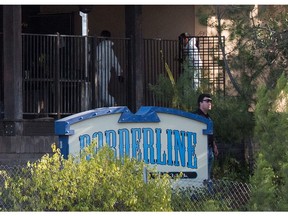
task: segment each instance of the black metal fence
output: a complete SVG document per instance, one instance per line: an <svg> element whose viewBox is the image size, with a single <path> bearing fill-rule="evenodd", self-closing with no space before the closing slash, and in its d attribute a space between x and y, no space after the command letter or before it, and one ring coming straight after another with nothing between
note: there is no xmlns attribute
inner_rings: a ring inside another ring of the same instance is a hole
<svg viewBox="0 0 288 216"><path fill-rule="evenodd" d="M129 95L131 91L133 83L129 82L129 76L131 73L131 60L129 55L131 44L131 39L127 38L109 38L109 40L99 37L80 36L31 34L22 34L22 41L23 63L22 67L23 75L23 118L33 118L50 116L58 118L86 110L104 106L124 105L129 106ZM182 44L177 40L144 39L143 43L144 47L144 100L143 105L169 106L164 102L155 100L155 95L149 90L149 85L155 85L160 74L167 76L167 65L171 71L175 80L178 78L183 71L183 65L181 60ZM200 76L196 78L201 83L206 83L210 91L214 92L219 89L225 91L225 78L224 69L219 62L221 62L222 56L220 52L218 41L218 37L201 36L196 38L199 43L198 50L201 61L201 65L197 65L197 70L201 71ZM4 104L3 84L0 92L2 112ZM3 80L3 67L1 67L1 83Z"/></svg>
<svg viewBox="0 0 288 216"><path fill-rule="evenodd" d="M117 103L114 97L116 97L118 105L126 103L125 96L127 92L124 85L116 85L119 83L109 83L109 81L115 81L115 69L121 70L123 77L127 76L127 55L126 51L130 39L119 39L101 40L104 38L84 37L80 36L40 35L23 34L23 112L25 116L32 115L44 116L51 115L68 115L96 107L105 106L113 106Z"/></svg>
<svg viewBox="0 0 288 216"><path fill-rule="evenodd" d="M3 66L4 68L3 61L3 33L0 33L0 57L1 55L0 62L0 118L1 120L4 116L4 86L3 84L4 80L4 75L3 70L4 70Z"/></svg>
<svg viewBox="0 0 288 216"><path fill-rule="evenodd" d="M196 72L190 83L195 89L205 85L205 89L212 93L220 90L225 94L225 73L223 65L223 57L219 47L219 37L201 36L190 36L189 40L191 43L189 48L180 40L144 39L144 50L145 94L145 104L159 106L170 106L167 102L155 99L155 95L149 89L149 85L154 85L156 84L160 74L167 76L167 65L176 82L179 77L184 71L186 66L188 66L188 70L192 72ZM192 42L197 40L197 47ZM223 44L225 44L225 38L222 37ZM188 48L191 51L187 51Z"/></svg>

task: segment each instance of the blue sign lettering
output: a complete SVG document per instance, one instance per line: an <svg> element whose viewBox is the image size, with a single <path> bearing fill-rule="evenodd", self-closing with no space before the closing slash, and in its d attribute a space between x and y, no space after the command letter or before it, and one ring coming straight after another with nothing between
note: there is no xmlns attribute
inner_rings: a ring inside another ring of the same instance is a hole
<svg viewBox="0 0 288 216"><path fill-rule="evenodd" d="M93 139L96 139L97 143L97 150L104 146L103 140L105 140L106 144L113 149L116 157L131 156L139 160L143 159L145 163L152 164L187 167L193 169L197 169L197 157L195 150L197 143L197 134L190 131L183 131L168 129L166 129L166 142L167 150L162 149L163 139L162 128L131 128L130 132L127 128L122 128L117 131L113 130L107 130L103 133L99 131L93 133L91 138L88 134L79 135L79 143L81 151L86 146L90 145ZM143 158L142 155L141 149L143 149Z"/></svg>

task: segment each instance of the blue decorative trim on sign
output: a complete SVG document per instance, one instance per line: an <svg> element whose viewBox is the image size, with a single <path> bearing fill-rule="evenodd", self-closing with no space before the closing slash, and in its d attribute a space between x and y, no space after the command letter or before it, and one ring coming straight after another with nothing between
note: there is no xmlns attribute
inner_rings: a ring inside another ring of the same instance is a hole
<svg viewBox="0 0 288 216"><path fill-rule="evenodd" d="M74 131L70 129L70 125L74 124L78 122L87 120L88 119L106 115L121 113L131 113L129 109L125 106L121 107L109 107L97 108L93 110L86 111L69 116L62 119L58 120L55 121L55 134L58 135L73 135Z"/></svg>
<svg viewBox="0 0 288 216"><path fill-rule="evenodd" d="M75 114L55 121L55 135L73 135L74 131L70 129L70 125L74 124L78 122L97 117L107 115L113 114L122 113L117 123L147 123L152 122L150 123L161 122L157 114L158 113L164 113L173 115L180 116L195 120L203 123L207 125L207 129L202 132L205 134L213 134L213 125L212 121L206 118L199 115L177 109L161 107L151 106L142 106L134 115L126 106L119 107L105 107L87 111Z"/></svg>
<svg viewBox="0 0 288 216"><path fill-rule="evenodd" d="M120 123L137 123L152 122L150 123L160 122L160 120L154 108L156 107L143 106L137 111L138 112L134 114L129 111L130 112L123 112L121 116L118 121Z"/></svg>

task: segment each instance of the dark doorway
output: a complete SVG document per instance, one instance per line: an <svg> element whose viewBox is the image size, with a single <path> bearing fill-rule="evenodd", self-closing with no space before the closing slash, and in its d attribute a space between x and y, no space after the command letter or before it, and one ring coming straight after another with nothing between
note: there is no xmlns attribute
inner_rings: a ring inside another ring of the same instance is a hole
<svg viewBox="0 0 288 216"><path fill-rule="evenodd" d="M73 24L74 26L74 14L72 13L62 13L60 14L41 14L30 16L29 21L30 28L29 29L29 33L46 34L54 34L57 32L63 35L73 35L74 31Z"/></svg>

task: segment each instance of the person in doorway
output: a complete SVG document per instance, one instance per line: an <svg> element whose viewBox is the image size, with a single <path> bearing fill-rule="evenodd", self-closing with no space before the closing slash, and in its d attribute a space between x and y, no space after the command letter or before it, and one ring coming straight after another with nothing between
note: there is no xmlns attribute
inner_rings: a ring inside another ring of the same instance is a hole
<svg viewBox="0 0 288 216"><path fill-rule="evenodd" d="M105 30L101 32L101 41L96 48L96 60L98 76L96 76L98 79L99 91L100 102L101 100L101 106L115 106L116 104L115 98L109 93L109 89L108 88L111 76L112 69L114 69L117 75L120 82L124 81L123 75L123 71L114 52L113 47L114 43L110 40L108 39L111 37L111 33L109 31Z"/></svg>
<svg viewBox="0 0 288 216"><path fill-rule="evenodd" d="M202 61L199 53L197 41L195 37L191 37L188 33L183 33L179 36L180 42L180 49L182 50L181 54L182 56L181 57L182 63L186 63L188 64L188 68L192 73L193 80L192 81L192 85L193 89L197 89L200 85L202 63Z"/></svg>
<svg viewBox="0 0 288 216"><path fill-rule="evenodd" d="M202 116L211 120L212 120L208 113L212 108L212 100L210 94L207 94L203 93L205 94L200 94L198 97L197 104L198 102L198 109L193 113ZM209 135L208 136L208 180L210 180L213 166L214 158L218 156L218 149L213 134Z"/></svg>

